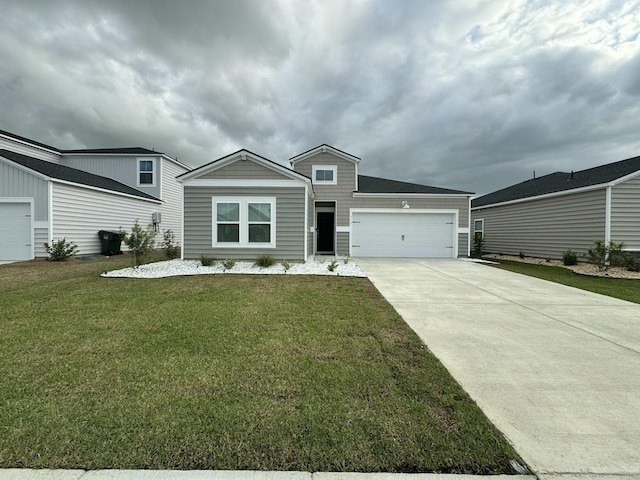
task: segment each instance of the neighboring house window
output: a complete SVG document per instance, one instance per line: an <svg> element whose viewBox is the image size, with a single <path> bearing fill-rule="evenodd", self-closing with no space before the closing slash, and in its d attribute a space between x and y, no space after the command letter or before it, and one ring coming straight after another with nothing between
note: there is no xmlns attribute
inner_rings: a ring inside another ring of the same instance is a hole
<svg viewBox="0 0 640 480"><path fill-rule="evenodd" d="M484 235L484 219L474 220L474 235L476 236L479 234L482 238Z"/></svg>
<svg viewBox="0 0 640 480"><path fill-rule="evenodd" d="M154 160L139 159L138 162L138 186L155 186L154 169Z"/></svg>
<svg viewBox="0 0 640 480"><path fill-rule="evenodd" d="M312 168L312 179L314 184L328 184L333 185L337 184L337 166L333 165L329 166L323 165L314 165Z"/></svg>
<svg viewBox="0 0 640 480"><path fill-rule="evenodd" d="M267 198L249 197L213 197L214 224L213 229L213 246L223 246L249 248L253 247L265 248L272 248L276 247L275 236L276 227L275 216L276 199L272 197Z"/></svg>

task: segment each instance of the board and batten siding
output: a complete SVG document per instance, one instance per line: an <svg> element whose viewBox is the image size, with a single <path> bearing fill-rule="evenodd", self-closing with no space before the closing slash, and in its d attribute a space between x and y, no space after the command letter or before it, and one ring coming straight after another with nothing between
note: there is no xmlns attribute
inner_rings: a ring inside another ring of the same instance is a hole
<svg viewBox="0 0 640 480"><path fill-rule="evenodd" d="M64 155L62 161L63 165L113 179L119 182L153 196L157 198L161 198L161 188L158 179L162 177L162 159L158 157L127 155L95 155L88 154L84 155ZM153 160L155 167L155 187L138 186L138 158L146 160ZM183 169L180 173L184 173Z"/></svg>
<svg viewBox="0 0 640 480"><path fill-rule="evenodd" d="M184 258L196 259L203 255L219 258L234 258L240 260L252 260L263 254L271 255L278 260L303 261L305 252L304 238L305 220L305 198L306 192L304 186L291 188L281 187L222 187L190 186L186 184L184 188ZM276 197L276 248L221 248L212 246L213 220L212 197Z"/></svg>
<svg viewBox="0 0 640 480"><path fill-rule="evenodd" d="M519 255L521 251L527 256L558 259L562 257L563 252L569 249L579 254L584 254L593 244L593 240L605 238L606 191L601 189L540 199L536 199L499 206L490 206L472 210L472 228L475 220L484 219L484 251L490 253L499 253L507 255Z"/></svg>
<svg viewBox="0 0 640 480"><path fill-rule="evenodd" d="M0 149L5 149L13 152L54 163L61 164L61 155L43 148L27 144L14 140L0 136Z"/></svg>
<svg viewBox="0 0 640 480"><path fill-rule="evenodd" d="M216 169L197 177L200 179L230 179L253 180L287 180L291 178L276 171L254 162L250 160L238 160L230 164Z"/></svg>
<svg viewBox="0 0 640 480"><path fill-rule="evenodd" d="M625 242L624 250L640 250L640 176L635 177L612 187L611 198L611 241L616 242Z"/></svg>
<svg viewBox="0 0 640 480"><path fill-rule="evenodd" d="M34 203L34 221L48 221L48 181L20 168L14 166L6 161L0 160L0 197L17 197L32 198Z"/></svg>
<svg viewBox="0 0 640 480"><path fill-rule="evenodd" d="M53 239L64 238L68 241L73 242L79 247L79 254L99 253L101 249L98 234L99 230L119 231L121 227L129 232L137 219L144 228L151 220L152 212L157 211L160 205L156 202L99 191L71 185L54 182L52 194L53 208ZM124 243L121 249L126 250ZM179 225L174 228L179 231ZM157 242L162 237L156 237Z"/></svg>

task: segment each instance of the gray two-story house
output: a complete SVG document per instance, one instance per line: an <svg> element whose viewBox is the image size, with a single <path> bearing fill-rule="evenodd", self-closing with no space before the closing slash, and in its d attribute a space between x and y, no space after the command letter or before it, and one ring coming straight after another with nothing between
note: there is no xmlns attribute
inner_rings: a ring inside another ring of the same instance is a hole
<svg viewBox="0 0 640 480"><path fill-rule="evenodd" d="M98 253L101 249L99 230L129 229L137 219L144 226L155 223L159 233L169 229L175 232L177 242L181 243L182 219L182 187L174 178L188 171L189 167L162 153L140 147L102 149L64 150L4 131L0 132L0 261L27 260L47 255L43 244L63 238L78 245L80 254Z"/></svg>
<svg viewBox="0 0 640 480"><path fill-rule="evenodd" d="M294 261L303 261L314 255L329 255L363 257L435 257L452 258L469 255L470 192L434 187L372 177L358 174L359 158L328 145L322 145L290 158L291 169L246 150L240 150L179 176L184 188L184 258L195 258L204 255L220 258L254 259L263 254Z"/></svg>

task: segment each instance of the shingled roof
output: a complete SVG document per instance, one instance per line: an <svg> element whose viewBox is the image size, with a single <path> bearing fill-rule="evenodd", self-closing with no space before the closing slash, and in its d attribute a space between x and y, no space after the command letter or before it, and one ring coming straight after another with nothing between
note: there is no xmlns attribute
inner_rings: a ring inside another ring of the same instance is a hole
<svg viewBox="0 0 640 480"><path fill-rule="evenodd" d="M48 177L82 185L89 186L152 200L160 200L153 196L109 178L97 175L73 168L42 160L20 154L4 149L0 149L0 156L14 162Z"/></svg>
<svg viewBox="0 0 640 480"><path fill-rule="evenodd" d="M469 192L429 186L410 183L399 181L361 175L358 175L358 191L355 193L387 193L410 194L438 194L461 195L472 195L473 193Z"/></svg>
<svg viewBox="0 0 640 480"><path fill-rule="evenodd" d="M569 173L565 172L557 172L513 185L477 198L472 201L472 208L502 203L517 200L535 197L543 195L562 192L591 186L604 185L631 174L640 171L640 156L584 170Z"/></svg>
<svg viewBox="0 0 640 480"><path fill-rule="evenodd" d="M145 155L163 155L163 152L158 152L144 148L140 147L127 147L123 148L109 148L91 149L69 150L63 150L62 153L65 154L122 154Z"/></svg>

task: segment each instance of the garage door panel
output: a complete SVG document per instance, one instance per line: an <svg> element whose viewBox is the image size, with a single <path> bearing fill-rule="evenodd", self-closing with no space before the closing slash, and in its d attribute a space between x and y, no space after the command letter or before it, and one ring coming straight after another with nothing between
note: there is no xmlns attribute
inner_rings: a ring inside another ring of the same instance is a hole
<svg viewBox="0 0 640 480"><path fill-rule="evenodd" d="M441 257L450 258L455 256L453 251L455 230L453 214L425 213L410 213L403 211L398 213L354 212L352 218L352 256L422 257Z"/></svg>
<svg viewBox="0 0 640 480"><path fill-rule="evenodd" d="M31 258L31 252L32 248L31 244L32 230L31 205L28 203L12 203L0 202L0 260L4 261L17 260L27 260Z"/></svg>

